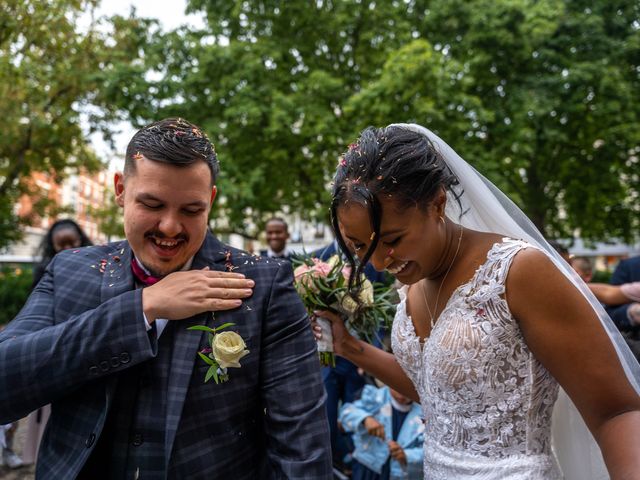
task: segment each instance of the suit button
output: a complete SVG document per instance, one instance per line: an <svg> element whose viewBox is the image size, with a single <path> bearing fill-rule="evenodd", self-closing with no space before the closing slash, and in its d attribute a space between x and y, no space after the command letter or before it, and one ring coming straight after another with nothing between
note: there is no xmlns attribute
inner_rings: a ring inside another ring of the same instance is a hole
<svg viewBox="0 0 640 480"><path fill-rule="evenodd" d="M98 367L94 365L89 368L89 372L94 375L98 375L99 373Z"/></svg>
<svg viewBox="0 0 640 480"><path fill-rule="evenodd" d="M100 369L104 372L106 372L110 369L109 364L107 361L102 361L99 363Z"/></svg>
<svg viewBox="0 0 640 480"><path fill-rule="evenodd" d="M143 436L141 433L137 433L133 435L132 440L131 442L133 446L137 447L142 445L143 443Z"/></svg>
<svg viewBox="0 0 640 480"><path fill-rule="evenodd" d="M94 444L95 440L96 437L94 433L91 433L88 437L85 442L85 446L88 448L89 448Z"/></svg>
<svg viewBox="0 0 640 480"><path fill-rule="evenodd" d="M111 367L115 368L119 366L120 365L120 361L118 357L119 356L113 356L111 359Z"/></svg>
<svg viewBox="0 0 640 480"><path fill-rule="evenodd" d="M130 361L130 355L127 353L129 352L124 352L120 354L120 362L123 364L129 363Z"/></svg>

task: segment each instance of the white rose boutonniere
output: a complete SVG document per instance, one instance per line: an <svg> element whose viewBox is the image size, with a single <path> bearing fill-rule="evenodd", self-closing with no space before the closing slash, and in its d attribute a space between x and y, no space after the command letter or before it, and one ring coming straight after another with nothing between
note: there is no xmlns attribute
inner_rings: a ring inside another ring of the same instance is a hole
<svg viewBox="0 0 640 480"><path fill-rule="evenodd" d="M234 323L226 323L218 327L212 328L202 325L193 326L187 329L194 330L205 331L209 333L209 341L210 347L204 349L198 353L199 357L210 366L205 376L205 383L213 378L216 383L226 382L229 378L228 373L228 368L241 368L240 360L250 352L247 349L244 341L238 333L231 331L219 332L222 330L234 325Z"/></svg>
<svg viewBox="0 0 640 480"><path fill-rule="evenodd" d="M220 333L214 336L212 344L212 352L215 359L221 368L225 369L229 367L237 368L241 367L239 360L249 353L244 341L240 335L232 331Z"/></svg>

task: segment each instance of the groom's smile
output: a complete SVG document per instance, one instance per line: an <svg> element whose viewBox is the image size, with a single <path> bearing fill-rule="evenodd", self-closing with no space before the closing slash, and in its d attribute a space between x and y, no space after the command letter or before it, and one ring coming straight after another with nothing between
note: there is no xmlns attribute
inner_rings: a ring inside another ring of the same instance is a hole
<svg viewBox="0 0 640 480"><path fill-rule="evenodd" d="M179 236L181 237L170 239L166 238L160 234L156 233L147 235L147 239L150 243L158 256L170 258L178 254L181 247L188 244L188 238L184 235Z"/></svg>
<svg viewBox="0 0 640 480"><path fill-rule="evenodd" d="M118 204L124 208L124 223L126 236L137 259L154 275L163 276L180 269L196 254L203 242L208 228L208 216L215 193L215 188L211 183L211 173L206 163L198 162L184 166L177 166L141 157L136 160L134 171L116 175L115 183Z"/></svg>

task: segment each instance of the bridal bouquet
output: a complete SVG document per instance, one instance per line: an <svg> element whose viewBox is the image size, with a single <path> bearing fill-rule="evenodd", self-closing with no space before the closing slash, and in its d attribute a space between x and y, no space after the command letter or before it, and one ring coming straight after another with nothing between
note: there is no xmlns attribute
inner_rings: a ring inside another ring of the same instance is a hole
<svg viewBox="0 0 640 480"><path fill-rule="evenodd" d="M346 265L338 255L334 255L326 262L313 258L307 258L297 261L299 265L294 269L295 287L310 314L316 310L331 310L339 313L346 317L346 326L352 334L370 341L382 325L390 325L395 306L391 301L391 291L382 284L373 285L367 278L361 277L362 287L358 293L358 302L348 293L348 280L351 270L350 266ZM335 366L333 350L333 341L330 320L323 318L317 318L317 322L322 330L322 339L317 343L321 364Z"/></svg>

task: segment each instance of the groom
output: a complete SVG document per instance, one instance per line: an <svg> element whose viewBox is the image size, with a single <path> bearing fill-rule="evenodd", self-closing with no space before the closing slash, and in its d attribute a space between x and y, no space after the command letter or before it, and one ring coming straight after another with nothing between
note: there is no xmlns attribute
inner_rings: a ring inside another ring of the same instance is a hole
<svg viewBox="0 0 640 480"><path fill-rule="evenodd" d="M11 422L50 402L53 410L40 451L36 472L37 478L184 479L331 479L330 445L316 349L304 308L293 287L290 263L258 259L222 243L207 230L209 212L215 198L218 163L213 146L198 127L182 119L166 119L145 127L134 135L127 149L124 172L115 176L116 203L123 207L126 241L68 251L56 256L21 312L0 335L0 424ZM250 353L229 358L238 368L227 368L227 382L204 381L210 367L197 354L211 346L208 333L187 328L200 325L213 328L231 322L223 331L238 333Z"/></svg>

